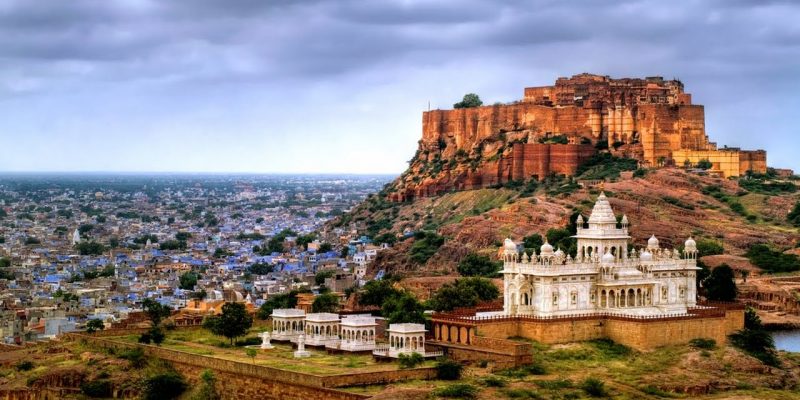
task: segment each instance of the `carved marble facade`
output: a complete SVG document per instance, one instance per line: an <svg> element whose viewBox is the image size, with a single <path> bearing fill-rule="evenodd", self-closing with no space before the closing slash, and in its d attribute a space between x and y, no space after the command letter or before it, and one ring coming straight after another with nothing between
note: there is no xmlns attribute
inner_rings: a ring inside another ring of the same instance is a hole
<svg viewBox="0 0 800 400"><path fill-rule="evenodd" d="M577 234L577 254L574 258L546 242L537 254L520 253L517 244L506 238L502 252L504 283L504 314L509 315L526 315L542 317L582 314L609 313L634 316L662 316L687 313L687 308L696 306L696 289L697 251L695 241L689 237L682 255L678 250L660 248L657 238L651 236L645 249L629 251L628 221L625 215L618 221L605 195L601 193L587 222L579 215Z"/></svg>

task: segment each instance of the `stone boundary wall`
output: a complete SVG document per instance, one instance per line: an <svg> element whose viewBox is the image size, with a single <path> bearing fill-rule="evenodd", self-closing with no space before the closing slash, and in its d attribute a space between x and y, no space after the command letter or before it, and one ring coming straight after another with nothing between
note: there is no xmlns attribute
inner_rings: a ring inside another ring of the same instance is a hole
<svg viewBox="0 0 800 400"><path fill-rule="evenodd" d="M530 354L531 350L531 344L511 340L494 338L488 337L476 336L471 340L474 346L496 351L507 354L517 356L519 355Z"/></svg>
<svg viewBox="0 0 800 400"><path fill-rule="evenodd" d="M330 391L334 393L346 393L327 388L379 384L386 384L400 381L420 379L433 379L436 375L436 369L431 367L409 369L321 376L235 361L188 353L176 350L167 349L156 346L129 343L103 338L73 333L65 335L69 340L86 340L100 347L107 348L130 348L141 347L148 355L161 359L186 366L199 368L195 377L204 369L209 368L216 372L238 376L244 376L260 380L312 388L321 391ZM365 396L355 397L341 397L348 399L361 399Z"/></svg>
<svg viewBox="0 0 800 400"><path fill-rule="evenodd" d="M483 361L489 362L491 371L516 367L532 363L532 350L530 344L511 340L477 336L472 339L472 345L459 344L441 341L432 341L428 343L443 350L447 356L456 361L470 363L475 363Z"/></svg>
<svg viewBox="0 0 800 400"><path fill-rule="evenodd" d="M647 350L666 345L685 343L695 338L711 338L720 343L725 343L728 335L744 327L744 306L740 304L714 304L715 308L701 308L690 310L691 314L658 318L641 318L612 315L581 315L546 318L540 318L528 316L502 316L483 318L475 318L468 315L450 314L434 315L433 322L465 324L473 328L472 344L478 347L492 348L492 343L485 338L503 339L511 337L521 337L549 344L567 343L607 338L639 350Z"/></svg>

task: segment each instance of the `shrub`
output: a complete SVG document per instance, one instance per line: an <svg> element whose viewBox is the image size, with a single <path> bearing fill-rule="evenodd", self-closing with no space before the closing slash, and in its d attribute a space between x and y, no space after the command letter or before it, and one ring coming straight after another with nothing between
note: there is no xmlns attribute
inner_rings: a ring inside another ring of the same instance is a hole
<svg viewBox="0 0 800 400"><path fill-rule="evenodd" d="M790 272L800 270L800 258L793 254L785 254L781 252L770 249L767 245L761 244L754 244L745 255L752 263L769 272Z"/></svg>
<svg viewBox="0 0 800 400"><path fill-rule="evenodd" d="M35 367L34 363L28 360L18 362L15 366L15 369L20 372L33 370L32 369Z"/></svg>
<svg viewBox="0 0 800 400"><path fill-rule="evenodd" d="M597 339L591 341L592 345L598 350L607 356L615 358L625 357L631 354L632 350L628 347L624 345L617 343L612 340L608 339Z"/></svg>
<svg viewBox="0 0 800 400"><path fill-rule="evenodd" d="M155 400L174 399L180 396L186 390L187 385L183 377L179 373L172 371L162 373L153 375L145 379L143 383L142 397L146 400Z"/></svg>
<svg viewBox="0 0 800 400"><path fill-rule="evenodd" d="M714 339L706 338L698 338L690 340L689 344L694 347L701 349L708 349L708 350L716 348L716 342Z"/></svg>
<svg viewBox="0 0 800 400"><path fill-rule="evenodd" d="M424 357L420 353L414 352L409 355L405 354L400 354L398 358L398 362L402 369L407 369L416 367L424 362Z"/></svg>
<svg viewBox="0 0 800 400"><path fill-rule="evenodd" d="M469 384L454 384L435 390L434 394L440 397L453 398L463 398L470 399L475 398L478 393L478 389L476 387Z"/></svg>
<svg viewBox="0 0 800 400"><path fill-rule="evenodd" d="M648 172L648 170L644 168L637 168L633 173L633 177L636 178L642 178L646 176Z"/></svg>
<svg viewBox="0 0 800 400"><path fill-rule="evenodd" d="M729 335L731 343L767 365L778 367L781 365L780 361L777 356L775 351L774 340L769 332L762 329L748 329L746 328Z"/></svg>
<svg viewBox="0 0 800 400"><path fill-rule="evenodd" d="M545 375L547 372L543 365L536 363L531 364L515 368L509 369L499 372L499 374L512 378L522 378L531 375Z"/></svg>
<svg viewBox="0 0 800 400"><path fill-rule="evenodd" d="M85 395L89 397L96 398L107 398L113 395L111 382L105 379L97 379L99 380L89 381L85 382L80 385L81 392Z"/></svg>
<svg viewBox="0 0 800 400"><path fill-rule="evenodd" d="M485 385L483 386L492 387L504 387L507 385L507 381L504 379L500 377L494 376L488 376L481 381Z"/></svg>
<svg viewBox="0 0 800 400"><path fill-rule="evenodd" d="M409 251L410 260L417 264L424 264L429 260L444 243L444 238L433 232L418 232L415 236L415 240Z"/></svg>
<svg viewBox="0 0 800 400"><path fill-rule="evenodd" d="M131 349L122 351L118 356L120 358L128 361L130 367L135 368L140 368L144 366L147 362L146 356L141 348L137 347Z"/></svg>
<svg viewBox="0 0 800 400"><path fill-rule="evenodd" d="M533 381L536 385L543 389L556 390L570 388L574 385L572 381L568 379L558 379L554 380L539 380Z"/></svg>
<svg viewBox="0 0 800 400"><path fill-rule="evenodd" d="M463 365L456 361L449 359L440 359L435 366L437 371L437 378L443 380L456 380L460 379L463 368Z"/></svg>
<svg viewBox="0 0 800 400"><path fill-rule="evenodd" d="M216 390L215 383L216 379L212 371L206 368L200 375L200 384L190 399L193 400L219 400L221 397Z"/></svg>
<svg viewBox="0 0 800 400"><path fill-rule="evenodd" d="M538 399L542 397L533 390L529 389L521 388L511 388L501 391L507 398L518 399Z"/></svg>
<svg viewBox="0 0 800 400"><path fill-rule="evenodd" d="M607 396L607 393L604 382L596 378L592 378L590 377L581 382L580 387L583 390L589 395L593 397L603 397Z"/></svg>

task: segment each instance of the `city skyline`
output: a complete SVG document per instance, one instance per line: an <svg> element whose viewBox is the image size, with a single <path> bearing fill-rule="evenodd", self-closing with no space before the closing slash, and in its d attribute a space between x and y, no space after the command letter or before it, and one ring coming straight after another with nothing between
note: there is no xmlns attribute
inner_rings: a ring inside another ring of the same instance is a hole
<svg viewBox="0 0 800 400"><path fill-rule="evenodd" d="M0 2L0 52L6 60L0 68L0 146L6 155L0 160L0 171L167 173L401 173L414 152L422 127L421 112L430 108L451 108L466 92L477 92L486 104L522 99L521 87L551 84L557 77L587 72L617 77L662 75L681 79L697 104L705 105L707 133L720 145L768 150L770 166L800 169L790 145L796 132L792 112L798 105L796 72L800 66L799 32L793 23L800 8L788 2L687 2L678 7L651 1L595 2L578 6L549 2L417 2L293 2L211 1L176 3L134 0L101 4L89 2Z"/></svg>

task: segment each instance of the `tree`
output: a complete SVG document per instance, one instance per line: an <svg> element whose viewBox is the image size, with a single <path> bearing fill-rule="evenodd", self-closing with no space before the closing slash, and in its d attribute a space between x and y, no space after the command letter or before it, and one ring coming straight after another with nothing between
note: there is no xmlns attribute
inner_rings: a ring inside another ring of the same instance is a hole
<svg viewBox="0 0 800 400"><path fill-rule="evenodd" d="M722 244L716 241L708 239L700 239L696 241L696 245L698 252L698 257L702 257L712 255L718 255L723 254L724 250Z"/></svg>
<svg viewBox="0 0 800 400"><path fill-rule="evenodd" d="M744 318L744 323L745 329L762 329L763 327L761 320L757 313L755 309L751 307L747 307L745 311Z"/></svg>
<svg viewBox="0 0 800 400"><path fill-rule="evenodd" d="M216 248L213 254L214 258L222 258L226 257L233 256L233 253L232 253L227 250L220 247L221 248Z"/></svg>
<svg viewBox="0 0 800 400"><path fill-rule="evenodd" d="M533 250L538 252L541 247L544 243L543 237L537 233L523 237L523 248Z"/></svg>
<svg viewBox="0 0 800 400"><path fill-rule="evenodd" d="M382 306L385 300L401 293L393 286L393 281L386 279L381 280L375 280L367 282L364 286L362 291L358 295L358 301L360 305L367 306L371 305L374 306Z"/></svg>
<svg viewBox="0 0 800 400"><path fill-rule="evenodd" d="M247 348L245 351L246 355L251 358L253 364L255 364L255 358L257 355L258 354L256 350L252 348Z"/></svg>
<svg viewBox="0 0 800 400"><path fill-rule="evenodd" d="M235 338L245 335L248 330L252 325L253 321L252 317L246 311L244 304L240 303L225 303L222 307L222 312L218 315L207 317L202 326L217 335L227 337L232 345Z"/></svg>
<svg viewBox="0 0 800 400"><path fill-rule="evenodd" d="M702 159L695 165L699 169L707 170L712 168L713 164L707 159Z"/></svg>
<svg viewBox="0 0 800 400"><path fill-rule="evenodd" d="M142 305L145 312L148 316L151 321L153 326L159 325L163 319L171 315L171 311L170 307L161 304L149 298L143 300Z"/></svg>
<svg viewBox="0 0 800 400"><path fill-rule="evenodd" d="M103 322L99 319L91 319L87 322L86 327L86 332L91 334L92 333L99 330L103 330L105 327Z"/></svg>
<svg viewBox="0 0 800 400"><path fill-rule="evenodd" d="M312 304L312 313L334 313L338 311L339 305L339 296L333 293L325 293L320 295L315 298Z"/></svg>
<svg viewBox="0 0 800 400"><path fill-rule="evenodd" d="M266 275L274 271L274 267L271 265L263 262L259 262L249 266L248 269L249 272L254 275Z"/></svg>
<svg viewBox="0 0 800 400"><path fill-rule="evenodd" d="M411 295L407 293L403 293L390 297L383 303L382 310L383 317L387 319L388 323L425 323L424 307Z"/></svg>
<svg viewBox="0 0 800 400"><path fill-rule="evenodd" d="M142 398L145 400L168 400L178 398L188 387L183 377L178 373L174 371L167 371L167 372L156 374L146 378L143 382Z"/></svg>
<svg viewBox="0 0 800 400"><path fill-rule="evenodd" d="M464 108L469 108L478 107L484 104L477 94L471 93L467 93L463 98L461 102L455 103L453 107L457 109Z"/></svg>
<svg viewBox="0 0 800 400"><path fill-rule="evenodd" d="M316 236L314 233L309 233L311 234L302 235L298 237L296 241L296 245L303 248L307 248L308 244L315 240Z"/></svg>
<svg viewBox="0 0 800 400"><path fill-rule="evenodd" d="M207 298L208 292L204 289L203 289L196 291L192 292L190 296L192 299L201 300Z"/></svg>
<svg viewBox="0 0 800 400"><path fill-rule="evenodd" d="M319 285L323 285L326 279L334 276L336 272L335 270L331 269L328 269L317 272L315 276L315 284L319 286Z"/></svg>
<svg viewBox="0 0 800 400"><path fill-rule="evenodd" d="M379 235L374 238L374 243L381 244L385 243L391 245L393 245L397 240L397 236L390 232L388 232L383 234Z"/></svg>
<svg viewBox="0 0 800 400"><path fill-rule="evenodd" d="M479 255L475 253L468 253L459 263L457 269L462 276L476 276L495 277L502 266L502 262L498 261L492 261L487 255Z"/></svg>
<svg viewBox="0 0 800 400"><path fill-rule="evenodd" d="M329 252L333 250L333 246L329 243L325 242L321 244L320 245L317 251L319 253L325 253ZM346 257L346 252L343 257L343 258Z"/></svg>
<svg viewBox="0 0 800 400"><path fill-rule="evenodd" d="M76 244L75 248L79 253L81 255L101 255L105 251L105 247L100 243L93 241L83 241Z"/></svg>
<svg viewBox="0 0 800 400"><path fill-rule="evenodd" d="M726 264L722 264L711 271L709 277L705 279L704 286L706 289L706 295L709 300L724 301L732 301L736 298L737 290L734 280L734 271Z"/></svg>
<svg viewBox="0 0 800 400"><path fill-rule="evenodd" d="M499 290L488 279L480 278L463 278L444 285L434 293L430 300L430 307L437 311L450 311L457 308L472 307L483 301L490 301L496 299L499 295Z"/></svg>
<svg viewBox="0 0 800 400"><path fill-rule="evenodd" d="M181 275L179 279L180 288L184 290L193 290L196 285L198 281L198 275L195 273L190 271Z"/></svg>
<svg viewBox="0 0 800 400"><path fill-rule="evenodd" d="M441 380L459 380L463 369L463 365L457 361L447 358L442 358L437 361L437 363L435 367L437 371L437 378Z"/></svg>
<svg viewBox="0 0 800 400"><path fill-rule="evenodd" d="M298 291L294 290L293 291L276 295L268 299L259 309L257 313L257 317L263 320L269 318L274 309L293 308L297 305L297 297Z"/></svg>
<svg viewBox="0 0 800 400"><path fill-rule="evenodd" d="M798 201L794 206L793 208L787 216L787 222L791 224L796 227L800 227L800 201Z"/></svg>
<svg viewBox="0 0 800 400"><path fill-rule="evenodd" d="M191 400L220 400L221 396L217 393L215 384L216 380L214 374L210 369L205 369L200 375L200 379L201 383L197 390L191 398Z"/></svg>
<svg viewBox="0 0 800 400"><path fill-rule="evenodd" d="M11 266L11 260L7 257L3 257L1 258L0 259L0 268L7 268Z"/></svg>

